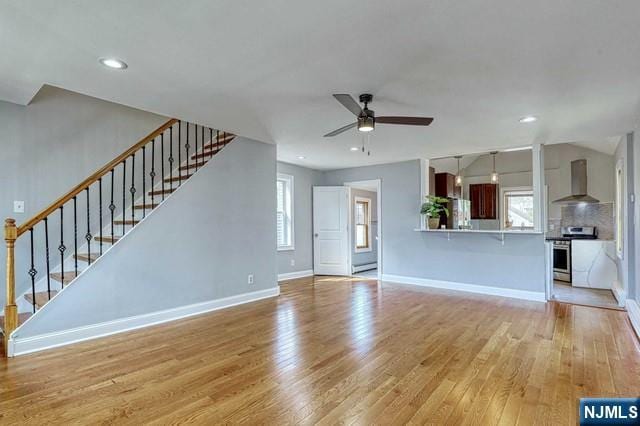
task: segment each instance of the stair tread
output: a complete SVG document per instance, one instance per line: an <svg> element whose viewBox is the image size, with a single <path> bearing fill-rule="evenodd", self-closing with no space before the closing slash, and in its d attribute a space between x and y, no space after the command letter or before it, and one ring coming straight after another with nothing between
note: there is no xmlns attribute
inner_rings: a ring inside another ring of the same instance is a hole
<svg viewBox="0 0 640 426"><path fill-rule="evenodd" d="M179 168L182 172L182 170L187 170L195 168L199 168L202 167L207 164L208 160L206 161L201 161L196 163L192 163L188 165L184 165Z"/></svg>
<svg viewBox="0 0 640 426"><path fill-rule="evenodd" d="M79 253L75 255L76 259L87 262L89 261L93 262L99 258L101 254L97 253Z"/></svg>
<svg viewBox="0 0 640 426"><path fill-rule="evenodd" d="M139 223L141 221L136 219L134 220L128 219L126 220L114 220L114 225L135 225Z"/></svg>
<svg viewBox="0 0 640 426"><path fill-rule="evenodd" d="M24 323L27 319L31 317L32 313L33 312L21 312L23 313L18 313L18 326ZM0 328L4 328L4 316L0 314Z"/></svg>
<svg viewBox="0 0 640 426"><path fill-rule="evenodd" d="M191 156L191 159L194 160L210 157L211 157L217 154L221 149L219 150L213 150L200 152Z"/></svg>
<svg viewBox="0 0 640 426"><path fill-rule="evenodd" d="M42 292L35 292L35 304L37 308L40 308L49 301L49 295L47 291ZM33 306L34 302L33 294L27 293L24 298ZM51 299L57 294L57 290L51 290Z"/></svg>
<svg viewBox="0 0 640 426"><path fill-rule="evenodd" d="M163 179L165 180L163 181L171 183L169 182L181 181L189 179L194 174L188 174L186 175L175 176L173 177Z"/></svg>
<svg viewBox="0 0 640 426"><path fill-rule="evenodd" d="M144 203L146 204L142 204L134 205L134 209L152 209L156 208L159 204L157 203L153 204L149 203Z"/></svg>
<svg viewBox="0 0 640 426"><path fill-rule="evenodd" d="M221 140L219 144L215 142L209 143L208 143L201 148L204 150L210 150L214 148L218 147L221 149L225 146L229 144L232 137L226 140L226 141L221 139Z"/></svg>
<svg viewBox="0 0 640 426"><path fill-rule="evenodd" d="M113 236L115 237L107 236L99 237L101 236L96 236L93 238L97 241L101 241L111 243L117 242L121 237L119 236Z"/></svg>
<svg viewBox="0 0 640 426"><path fill-rule="evenodd" d="M55 280L59 282L62 282L66 285L67 284L74 280L77 276L75 272L76 271L65 271L64 274L64 281L63 281L61 272L50 273L50 277ZM78 275L80 272L82 271L78 271Z"/></svg>
<svg viewBox="0 0 640 426"><path fill-rule="evenodd" d="M169 194L175 191L177 189L175 188L164 188L166 189L162 189L148 192L148 195L156 195Z"/></svg>

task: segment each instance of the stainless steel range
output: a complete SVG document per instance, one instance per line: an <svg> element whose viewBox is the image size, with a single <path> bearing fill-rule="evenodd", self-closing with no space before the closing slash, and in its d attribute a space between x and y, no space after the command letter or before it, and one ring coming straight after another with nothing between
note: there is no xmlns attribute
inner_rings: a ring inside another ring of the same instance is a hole
<svg viewBox="0 0 640 426"><path fill-rule="evenodd" d="M571 239L597 239L597 231L596 227L584 227L570 226L568 227L562 227L562 237L557 238L553 238L553 269L554 279L570 283L572 281L571 272Z"/></svg>

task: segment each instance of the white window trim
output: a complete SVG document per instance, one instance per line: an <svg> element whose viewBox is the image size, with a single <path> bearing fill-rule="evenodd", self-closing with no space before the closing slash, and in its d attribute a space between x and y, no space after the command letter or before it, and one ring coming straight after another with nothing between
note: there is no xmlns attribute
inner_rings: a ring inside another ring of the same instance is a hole
<svg viewBox="0 0 640 426"><path fill-rule="evenodd" d="M371 207L372 203L370 198L355 196L353 205L354 219L354 252L359 253L372 252L373 243L372 238L372 234ZM355 239L357 224L356 214L357 214L355 206L359 202L364 202L368 203L367 214L366 223L367 221L367 236L369 244L368 248L358 248Z"/></svg>
<svg viewBox="0 0 640 426"><path fill-rule="evenodd" d="M295 218L294 209L295 200L294 197L294 176L286 174L281 173L277 173L277 180L282 180L287 181L290 189L290 223L291 227L290 238L291 243L288 245L277 245L277 251L291 251L295 250L295 225L294 216Z"/></svg>
<svg viewBox="0 0 640 426"><path fill-rule="evenodd" d="M625 194L626 188L626 175L624 165L621 158L617 163L615 169L615 210L614 214L615 228L615 235L616 255L620 260L624 260L625 252L625 232L626 198ZM618 175L621 174L620 180L620 184L618 184Z"/></svg>
<svg viewBox="0 0 640 426"><path fill-rule="evenodd" d="M532 186L521 186L519 187L500 187L500 203L499 214L500 230L508 230L505 226L505 211L506 207L505 198L505 192L524 191L531 191L534 199L534 209L535 207L535 195L534 190ZM525 228L527 230L535 230L535 223L534 226ZM512 228L513 229L520 229L520 227Z"/></svg>

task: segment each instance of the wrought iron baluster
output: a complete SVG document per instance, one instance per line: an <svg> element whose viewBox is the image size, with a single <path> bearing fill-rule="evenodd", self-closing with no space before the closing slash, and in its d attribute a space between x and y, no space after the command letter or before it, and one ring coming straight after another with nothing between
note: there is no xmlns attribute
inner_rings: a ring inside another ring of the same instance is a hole
<svg viewBox="0 0 640 426"><path fill-rule="evenodd" d="M199 170L198 169L198 164L199 160L198 155L199 154L198 147L198 126L196 123L194 126L195 150L194 152L195 160L195 171Z"/></svg>
<svg viewBox="0 0 640 426"><path fill-rule="evenodd" d="M122 188L122 235L124 235L126 231L125 211L126 199L126 158L122 163L123 167ZM112 238L111 245L112 243L113 245L114 241Z"/></svg>
<svg viewBox="0 0 640 426"><path fill-rule="evenodd" d="M201 150L204 155L205 147L205 141L204 139L205 135L205 131L204 126L201 126ZM203 156L203 160L204 162L204 158Z"/></svg>
<svg viewBox="0 0 640 426"><path fill-rule="evenodd" d="M142 204L144 205L146 202L146 145L142 147L142 154L143 172L142 170L143 180L142 185L143 199ZM145 216L145 211L143 207L142 214L143 219Z"/></svg>
<svg viewBox="0 0 640 426"><path fill-rule="evenodd" d="M111 218L111 237L113 241L114 235L114 214L116 207L114 203L114 169L112 169L111 172L111 182L110 203L109 207Z"/></svg>
<svg viewBox="0 0 640 426"><path fill-rule="evenodd" d="M178 175L181 176L182 172L181 173L181 168L182 164L181 159L181 121L182 120L178 121L178 139L177 143L178 157L178 165L179 163L178 171ZM179 187L182 183L181 178L178 183ZM189 172L187 168L187 170L187 175Z"/></svg>
<svg viewBox="0 0 640 426"><path fill-rule="evenodd" d="M103 252L103 220L102 197L102 177L100 177L98 183L99 181L99 239L100 237L99 246L99 255L101 256Z"/></svg>
<svg viewBox="0 0 640 426"><path fill-rule="evenodd" d="M33 228L29 228L30 236L30 252L31 266L28 273L31 278L31 285L33 301L33 312L36 313L36 303L35 280L35 276L37 275L37 271L34 266L34 243Z"/></svg>
<svg viewBox="0 0 640 426"><path fill-rule="evenodd" d="M44 218L45 236L45 252L46 262L47 284L47 289L48 299L51 300L50 269L50 252L49 247L48 224L48 218L46 217Z"/></svg>
<svg viewBox="0 0 640 426"><path fill-rule="evenodd" d="M213 149L213 129L211 128L209 128L209 143L207 144L209 147L209 149Z"/></svg>
<svg viewBox="0 0 640 426"><path fill-rule="evenodd" d="M88 253L88 261L89 266L91 263L91 242L92 236L90 230L91 230L90 225L90 194L89 187L85 188L86 198L87 220L87 231L85 235L86 240L88 245L87 247ZM76 273L77 276L77 270Z"/></svg>
<svg viewBox="0 0 640 426"><path fill-rule="evenodd" d="M64 232L63 228L64 220L64 206L60 206L60 245L58 246L58 250L60 254L61 266L61 278L62 286L64 289L64 253L66 249L64 242Z"/></svg>
<svg viewBox="0 0 640 426"><path fill-rule="evenodd" d="M218 130L216 130L216 150L219 150L220 138L220 131Z"/></svg>
<svg viewBox="0 0 640 426"><path fill-rule="evenodd" d="M165 189L165 184L164 177L165 179L164 160L164 132L162 132L160 136L161 136L161 196L163 201L165 197L165 195L164 191Z"/></svg>
<svg viewBox="0 0 640 426"><path fill-rule="evenodd" d="M77 256L78 252L77 235L77 198L75 195L73 198L73 210L74 232L74 254L75 252L74 261L74 270L77 276L78 270L78 261Z"/></svg>
<svg viewBox="0 0 640 426"><path fill-rule="evenodd" d="M150 174L151 182L151 206L153 209L154 203L154 179L156 174L155 173L155 137L152 141L152 149L151 170Z"/></svg>
<svg viewBox="0 0 640 426"><path fill-rule="evenodd" d="M174 189L173 188L173 164L174 160L173 155L173 127L172 125L169 129L169 159L168 157L170 176L170 190ZM179 176L179 172L178 175L178 180L180 180Z"/></svg>
<svg viewBox="0 0 640 426"><path fill-rule="evenodd" d="M135 153L133 153L131 157L132 158L131 177L131 186L130 190L131 196L131 223L132 227L135 226L135 211L134 206L136 189L135 188Z"/></svg>
<svg viewBox="0 0 640 426"><path fill-rule="evenodd" d="M186 168L188 172L190 170L189 165L189 147L190 149L189 140L189 124L187 121L186 126L186 141L185 145L186 161Z"/></svg>

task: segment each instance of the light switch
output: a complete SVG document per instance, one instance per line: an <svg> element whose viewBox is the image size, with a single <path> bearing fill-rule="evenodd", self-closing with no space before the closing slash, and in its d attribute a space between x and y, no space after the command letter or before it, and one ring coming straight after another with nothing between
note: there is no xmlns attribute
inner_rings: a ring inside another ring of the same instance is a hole
<svg viewBox="0 0 640 426"><path fill-rule="evenodd" d="M14 210L13 208L14 213L24 213L25 210L23 209L25 208L24 201L14 201Z"/></svg>

